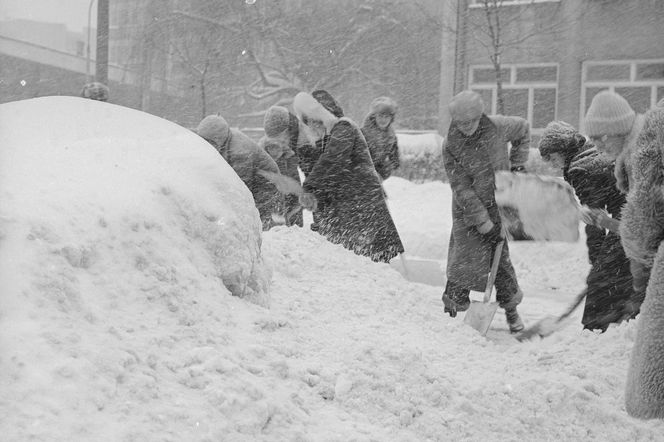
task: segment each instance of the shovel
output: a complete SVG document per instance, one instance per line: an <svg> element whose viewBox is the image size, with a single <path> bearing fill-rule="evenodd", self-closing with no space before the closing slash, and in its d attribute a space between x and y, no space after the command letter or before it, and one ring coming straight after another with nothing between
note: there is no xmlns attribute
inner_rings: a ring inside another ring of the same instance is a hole
<svg viewBox="0 0 664 442"><path fill-rule="evenodd" d="M498 302L490 302L493 287L495 280L502 251L505 239L498 243L494 252L491 268L482 302L476 301L472 301L464 317L464 322L480 332L481 336L485 336L493 319L498 307Z"/></svg>
<svg viewBox="0 0 664 442"><path fill-rule="evenodd" d="M571 315L582 302L587 294L587 289L584 289L575 299L565 312L558 317L552 316L548 316L539 321L535 324L522 332L516 336L516 339L521 342L530 339L535 336L538 336L542 338L550 335L556 331L560 330L565 325L564 320Z"/></svg>

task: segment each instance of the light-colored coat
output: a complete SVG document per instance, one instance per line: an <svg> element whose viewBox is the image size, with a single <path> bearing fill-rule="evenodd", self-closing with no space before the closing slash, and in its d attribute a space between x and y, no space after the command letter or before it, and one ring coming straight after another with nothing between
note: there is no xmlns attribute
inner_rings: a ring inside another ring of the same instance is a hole
<svg viewBox="0 0 664 442"><path fill-rule="evenodd" d="M621 152L617 158L614 171L617 183L616 185L621 192L628 194L630 183L633 178L633 169L632 164L634 155L636 150L637 140L644 124L645 119L644 115L637 114L636 116L630 132L626 137Z"/></svg>
<svg viewBox="0 0 664 442"><path fill-rule="evenodd" d="M627 255L637 262L651 268L645 299L641 307L636 338L630 360L625 396L627 412L634 417L643 418L664 418L664 200L664 107L651 109L645 116L641 132L635 144L632 160L632 174L629 191L620 229L623 246Z"/></svg>

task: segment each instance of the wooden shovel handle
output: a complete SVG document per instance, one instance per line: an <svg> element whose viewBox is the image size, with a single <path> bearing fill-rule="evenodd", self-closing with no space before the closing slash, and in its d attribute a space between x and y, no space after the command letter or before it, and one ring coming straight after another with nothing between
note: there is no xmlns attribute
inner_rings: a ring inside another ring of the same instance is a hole
<svg viewBox="0 0 664 442"><path fill-rule="evenodd" d="M502 239L496 246L493 256L490 273L488 278L483 300L484 303L488 303L490 301L492 290L494 284L499 263L502 252L505 239Z"/></svg>

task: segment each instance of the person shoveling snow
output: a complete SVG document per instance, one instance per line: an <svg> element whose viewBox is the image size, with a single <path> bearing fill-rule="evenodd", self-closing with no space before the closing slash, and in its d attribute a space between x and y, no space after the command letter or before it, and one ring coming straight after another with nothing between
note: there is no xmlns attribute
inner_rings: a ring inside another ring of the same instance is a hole
<svg viewBox="0 0 664 442"><path fill-rule="evenodd" d="M500 215L495 198L494 186L495 180L494 171L522 168L528 157L530 137L528 122L522 118L498 116L490 118L483 113L484 103L476 92L464 91L453 98L449 106L452 122L444 144L443 154L444 164L454 196L452 211L453 221L447 264L447 283L442 298L445 312L454 317L471 306L469 291L484 291L494 251L503 239ZM508 245L506 241L500 255L495 281L497 302L505 309L507 322L511 332L523 331L524 325L516 309L523 297L510 258ZM509 141L512 146L509 155L506 145Z"/></svg>

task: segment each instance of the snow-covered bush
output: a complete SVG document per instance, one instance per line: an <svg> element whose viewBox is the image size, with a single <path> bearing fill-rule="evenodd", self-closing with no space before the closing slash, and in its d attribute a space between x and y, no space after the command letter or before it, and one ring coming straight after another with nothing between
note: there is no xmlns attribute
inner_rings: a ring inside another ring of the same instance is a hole
<svg viewBox="0 0 664 442"><path fill-rule="evenodd" d="M437 133L430 132L417 134L401 133L397 133L400 155L401 165L394 173L395 176L401 177L414 182L423 182L437 180L441 180L446 181L446 176L441 156L443 138Z"/></svg>

